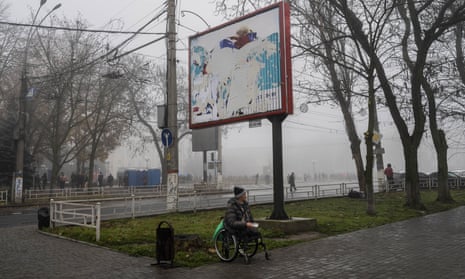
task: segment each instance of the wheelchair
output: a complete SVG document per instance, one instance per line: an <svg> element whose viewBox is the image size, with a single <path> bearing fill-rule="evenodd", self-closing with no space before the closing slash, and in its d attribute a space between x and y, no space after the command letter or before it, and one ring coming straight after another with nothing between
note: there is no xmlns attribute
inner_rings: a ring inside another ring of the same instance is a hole
<svg viewBox="0 0 465 279"><path fill-rule="evenodd" d="M219 225L218 225L213 237L214 244L216 253L222 262L231 262L239 256L239 255L243 257L246 264L250 264L250 260L257 252L260 245L265 253L265 258L270 261L270 256L263 241L261 234L258 232L252 236L242 235L236 234L226 229L222 219Z"/></svg>

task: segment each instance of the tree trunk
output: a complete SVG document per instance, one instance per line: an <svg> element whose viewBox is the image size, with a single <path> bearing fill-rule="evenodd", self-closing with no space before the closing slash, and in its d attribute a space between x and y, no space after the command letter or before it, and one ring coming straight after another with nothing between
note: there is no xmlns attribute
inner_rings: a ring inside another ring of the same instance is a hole
<svg viewBox="0 0 465 279"><path fill-rule="evenodd" d="M96 146L95 148L93 144L92 147L91 152L89 155L89 162L88 179L88 187L90 187L94 186L93 184L94 174L95 158L96 150Z"/></svg>
<svg viewBox="0 0 465 279"><path fill-rule="evenodd" d="M435 145L436 149L438 165L438 195L437 200L444 203L448 203L453 201L450 191L448 183L448 173L447 152L448 148L446 140L445 133L439 129L437 137L438 137L437 142L435 140Z"/></svg>
<svg viewBox="0 0 465 279"><path fill-rule="evenodd" d="M369 112L368 127L366 134L365 132L366 151L367 149L366 160L366 166L365 177L367 205L367 215L375 215L376 213L374 203L373 175L374 154L373 153L373 133L376 119L376 104L375 100L374 79L374 75L370 75L368 79L369 89L369 93L368 108ZM370 72L373 73L373 71Z"/></svg>
<svg viewBox="0 0 465 279"><path fill-rule="evenodd" d="M346 96L343 92L349 92L353 91L350 87L354 85L349 82L343 83L339 77L335 62L337 59L334 55L331 40L325 42L325 47L326 59L324 59L325 64L330 74L335 99L340 106L344 119L347 134L350 142L350 146L356 169L360 192L366 192L363 161L360 148L361 140L359 139L353 117L351 111L351 98L350 94ZM324 37L325 31L321 30L321 36Z"/></svg>
<svg viewBox="0 0 465 279"><path fill-rule="evenodd" d="M405 183L407 197L406 204L409 208L424 210L425 208L421 201L421 197L419 189L418 166L418 159L417 161L418 151L416 146L410 145L404 145L404 153L406 170Z"/></svg>
<svg viewBox="0 0 465 279"><path fill-rule="evenodd" d="M357 173L358 182L360 191L365 192L367 191L366 186L367 181L366 180L365 176L364 167L360 146L361 141L359 139L356 143L351 143L351 147L352 155L354 160Z"/></svg>

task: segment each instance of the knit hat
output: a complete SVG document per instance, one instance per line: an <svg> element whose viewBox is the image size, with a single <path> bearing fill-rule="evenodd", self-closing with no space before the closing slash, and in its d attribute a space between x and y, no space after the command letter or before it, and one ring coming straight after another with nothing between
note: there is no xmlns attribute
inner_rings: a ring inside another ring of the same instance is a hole
<svg viewBox="0 0 465 279"><path fill-rule="evenodd" d="M234 188L234 192L235 198L239 198L240 197L244 194L246 193L244 189L240 187L235 186Z"/></svg>

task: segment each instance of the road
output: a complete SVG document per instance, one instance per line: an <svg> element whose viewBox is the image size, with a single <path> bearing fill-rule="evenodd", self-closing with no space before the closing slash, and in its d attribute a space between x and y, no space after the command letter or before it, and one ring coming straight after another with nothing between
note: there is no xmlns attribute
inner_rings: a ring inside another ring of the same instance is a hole
<svg viewBox="0 0 465 279"><path fill-rule="evenodd" d="M13 227L37 224L37 212L40 206L33 207L12 207L0 208L0 228Z"/></svg>

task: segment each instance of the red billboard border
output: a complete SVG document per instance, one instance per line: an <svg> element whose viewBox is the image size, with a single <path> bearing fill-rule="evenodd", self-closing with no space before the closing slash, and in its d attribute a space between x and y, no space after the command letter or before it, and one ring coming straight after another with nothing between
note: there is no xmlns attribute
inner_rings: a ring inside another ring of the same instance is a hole
<svg viewBox="0 0 465 279"><path fill-rule="evenodd" d="M291 52L290 43L290 11L289 4L283 0L282 2L265 7L254 12L209 29L189 37L188 71L189 87L189 127L192 129L212 127L232 123L236 123L254 119L260 119L275 115L284 115L293 114L292 74ZM226 26L231 25L276 8L280 9L279 10L280 46L281 58L280 56L281 70L281 93L282 108L279 110L247 115L241 117L237 117L219 120L193 124L192 122L191 83L191 72L190 68L191 62L191 41L192 39L203 35L223 28Z"/></svg>

